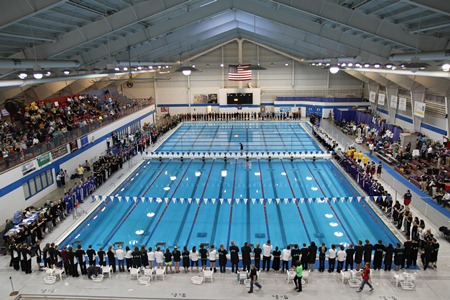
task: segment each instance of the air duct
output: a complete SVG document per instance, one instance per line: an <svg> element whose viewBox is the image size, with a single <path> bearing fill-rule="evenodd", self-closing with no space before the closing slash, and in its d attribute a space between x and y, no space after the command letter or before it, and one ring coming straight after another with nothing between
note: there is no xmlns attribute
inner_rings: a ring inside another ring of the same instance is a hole
<svg viewBox="0 0 450 300"><path fill-rule="evenodd" d="M414 60L427 61L434 61L449 60L450 58L450 50L446 50L444 51L433 51L429 52L409 53L393 54L389 56L389 60L393 62L402 62Z"/></svg>
<svg viewBox="0 0 450 300"><path fill-rule="evenodd" d="M52 68L75 68L80 67L80 62L76 60L42 60L20 59L0 59L0 68L7 69L16 69L41 68L45 69Z"/></svg>

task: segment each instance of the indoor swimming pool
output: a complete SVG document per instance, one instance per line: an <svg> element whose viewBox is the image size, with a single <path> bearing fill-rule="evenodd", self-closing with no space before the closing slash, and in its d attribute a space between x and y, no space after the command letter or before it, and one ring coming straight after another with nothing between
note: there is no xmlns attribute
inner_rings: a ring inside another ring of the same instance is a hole
<svg viewBox="0 0 450 300"><path fill-rule="evenodd" d="M67 245L81 242L86 248L90 243L96 248L121 243L131 246L154 246L159 243L165 243L169 247L187 245L190 249L193 245L210 244L228 246L232 240L241 245L247 241L253 244L266 242L270 238L273 245L284 247L289 244L315 243L336 244L348 244L367 239L373 241L381 239L386 243L397 243L396 239L365 201L357 192L331 161L322 160L238 159L223 160L177 159L162 160L155 159L146 161L121 184L111 196L97 196L101 204L60 244Z"/></svg>
<svg viewBox="0 0 450 300"><path fill-rule="evenodd" d="M173 151L182 152L195 152L199 151L208 152L216 151L229 152L240 152L240 143L242 143L244 152L254 151L265 152L277 151L298 152L318 151L321 150L304 128L299 122L191 122L186 122L181 125L155 152L169 152ZM307 129L307 123L302 123Z"/></svg>

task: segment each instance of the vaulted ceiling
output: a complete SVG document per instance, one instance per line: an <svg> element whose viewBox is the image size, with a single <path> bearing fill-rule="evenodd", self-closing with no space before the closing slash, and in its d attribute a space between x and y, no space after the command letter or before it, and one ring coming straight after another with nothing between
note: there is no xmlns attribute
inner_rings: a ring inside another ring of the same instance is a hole
<svg viewBox="0 0 450 300"><path fill-rule="evenodd" d="M442 64L450 62L450 1L446 0L187 0L3 0L0 14L0 82L16 80L18 72L25 66L41 67L50 61L71 61L67 66L75 66L72 71L91 72L105 69L107 65L120 61L175 63L181 59L186 60L219 44L238 38L243 38L293 56L300 61L310 61L325 58L353 58L361 62L386 64L391 61L398 63L425 62L430 70L438 70ZM411 76L414 81L417 74L400 75L381 73L374 75L368 70L347 70L362 80L398 84L393 78L397 76ZM434 79L440 81L440 93L449 92L449 76L441 73ZM426 81L422 79L420 84L428 88ZM408 54L396 60L395 55ZM5 82L2 87L9 87Z"/></svg>

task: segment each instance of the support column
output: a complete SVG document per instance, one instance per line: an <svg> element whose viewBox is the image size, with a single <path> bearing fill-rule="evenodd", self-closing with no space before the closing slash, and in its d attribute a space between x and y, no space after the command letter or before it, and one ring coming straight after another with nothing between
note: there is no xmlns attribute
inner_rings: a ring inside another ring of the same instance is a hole
<svg viewBox="0 0 450 300"><path fill-rule="evenodd" d="M387 94L386 101L388 101L388 110L389 116L388 123L393 124L395 124L396 119L396 115L398 107L398 86L394 85L390 86L387 86ZM395 107L391 107L392 99L393 97L395 100Z"/></svg>
<svg viewBox="0 0 450 300"><path fill-rule="evenodd" d="M238 46L238 63L241 64L243 63L243 39L239 39L237 40ZM239 87L240 89L243 88L243 82L241 81L239 81Z"/></svg>
<svg viewBox="0 0 450 300"><path fill-rule="evenodd" d="M416 132L420 132L423 119L414 115L414 109L415 103L416 101L420 102L424 102L425 98L425 88L423 87L419 87L414 90L410 90L411 100L411 116L413 121L414 131Z"/></svg>
<svg viewBox="0 0 450 300"><path fill-rule="evenodd" d="M377 95L379 91L379 86L378 84L374 82L371 82L368 84L369 96L371 92L375 92ZM371 106L372 112L375 114L377 114L377 103L378 99L376 96L375 101L375 103L369 102Z"/></svg>
<svg viewBox="0 0 450 300"><path fill-rule="evenodd" d="M446 128L445 128L447 133L446 136L448 139L450 136L450 105L448 104L449 98L448 96L445 97L446 115L446 120L447 120L446 124Z"/></svg>

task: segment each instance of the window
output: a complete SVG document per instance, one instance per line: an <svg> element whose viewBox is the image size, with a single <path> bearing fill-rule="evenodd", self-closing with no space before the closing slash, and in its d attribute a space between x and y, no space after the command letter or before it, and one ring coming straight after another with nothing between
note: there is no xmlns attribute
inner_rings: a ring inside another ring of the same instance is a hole
<svg viewBox="0 0 450 300"><path fill-rule="evenodd" d="M35 195L47 187L53 184L54 182L52 170L51 169L44 172L42 173L24 183L22 186L24 190L25 199L27 199Z"/></svg>

